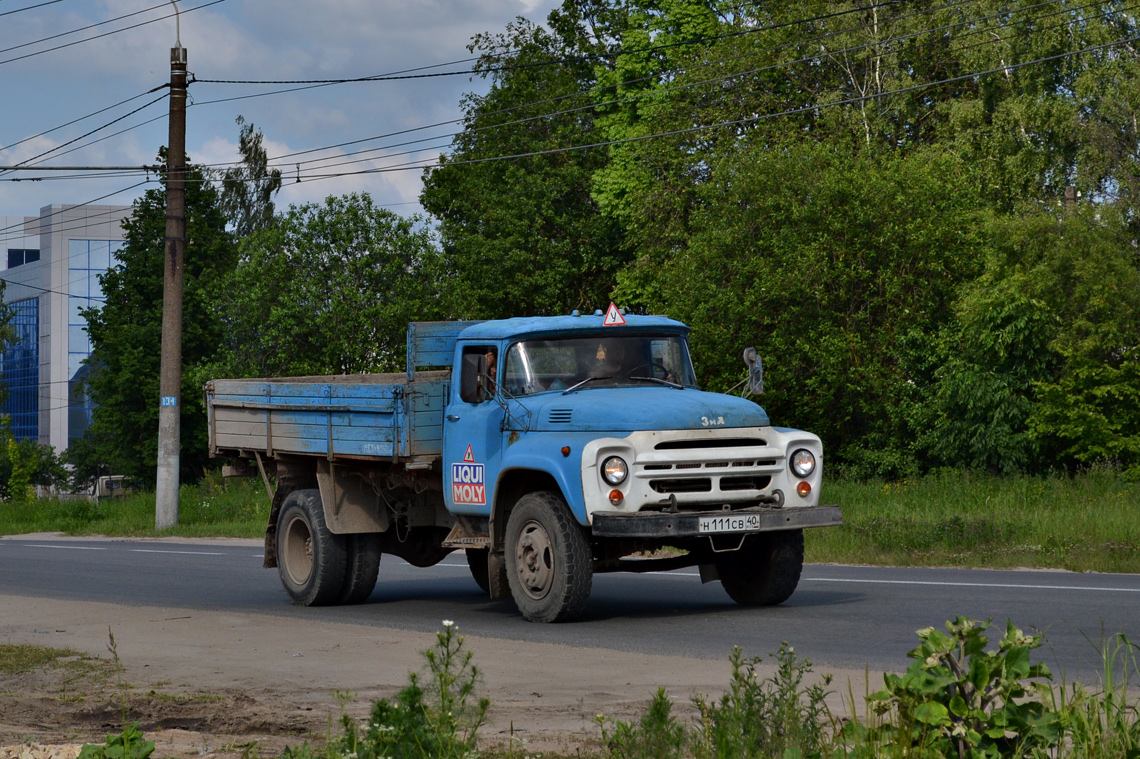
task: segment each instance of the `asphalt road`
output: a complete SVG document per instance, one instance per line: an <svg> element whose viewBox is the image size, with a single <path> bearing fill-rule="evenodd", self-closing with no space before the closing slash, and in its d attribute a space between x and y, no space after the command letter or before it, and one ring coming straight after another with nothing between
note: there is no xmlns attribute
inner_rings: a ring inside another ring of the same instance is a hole
<svg viewBox="0 0 1140 759"><path fill-rule="evenodd" d="M378 586L367 603L354 607L302 608L290 605L274 570L262 570L260 545L203 545L168 541L116 540L0 539L0 593L22 596L262 614L431 632L445 619L455 620L467 635L723 660L735 645L749 654L770 654L787 640L821 672L833 668L900 670L906 667L905 653L916 645L915 631L960 615L993 620L998 627L1008 618L1024 630L1039 630L1048 640L1038 656L1058 675L1094 683L1101 662L1097 647L1103 636L1121 633L1140 643L1140 575L1077 574L1062 572L896 568L808 565L796 593L782 606L750 610L733 604L717 583L701 585L695 569L644 575L597 575L585 619L572 624L548 625L526 623L508 602L485 599L471 579L462 554L454 554L434 568L418 569L388 555L382 559Z"/></svg>

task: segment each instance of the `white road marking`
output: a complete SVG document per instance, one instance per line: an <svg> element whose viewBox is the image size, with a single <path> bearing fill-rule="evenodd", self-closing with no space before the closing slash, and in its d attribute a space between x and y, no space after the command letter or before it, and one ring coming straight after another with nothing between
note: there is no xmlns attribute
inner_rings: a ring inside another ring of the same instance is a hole
<svg viewBox="0 0 1140 759"><path fill-rule="evenodd" d="M220 552L181 551L149 549L128 549L132 552L152 553L171 554L201 555L212 556L223 556L227 554Z"/></svg>
<svg viewBox="0 0 1140 759"><path fill-rule="evenodd" d="M876 579L837 578L801 578L801 581L822 582L908 585L918 585L954 587L992 588L1088 591L1109 592L1140 592L1140 588L1120 588L1088 586L1041 585L1031 584L997 583L974 583L943 581L888 580Z"/></svg>
<svg viewBox="0 0 1140 759"><path fill-rule="evenodd" d="M220 552L188 551L184 551L153 549L126 549L130 552L195 555L218 556L223 556L227 554ZM65 545L35 544L28 544L28 547L54 549L75 550L98 551L108 550L108 547L100 547Z"/></svg>

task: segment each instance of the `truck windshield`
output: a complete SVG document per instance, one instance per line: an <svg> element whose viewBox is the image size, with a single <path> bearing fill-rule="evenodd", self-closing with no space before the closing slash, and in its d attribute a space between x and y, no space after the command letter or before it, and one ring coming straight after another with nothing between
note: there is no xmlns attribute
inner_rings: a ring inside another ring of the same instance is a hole
<svg viewBox="0 0 1140 759"><path fill-rule="evenodd" d="M512 345L507 354L502 385L506 392L518 396L550 391L563 391L584 382L582 388L653 385L695 387L695 380L684 337L676 335L660 336L626 334L619 336L572 337L522 341Z"/></svg>

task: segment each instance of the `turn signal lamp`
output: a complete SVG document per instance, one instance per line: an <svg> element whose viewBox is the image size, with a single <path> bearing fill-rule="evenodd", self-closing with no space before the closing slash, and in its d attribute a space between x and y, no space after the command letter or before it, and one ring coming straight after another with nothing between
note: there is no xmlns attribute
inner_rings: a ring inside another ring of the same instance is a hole
<svg viewBox="0 0 1140 759"><path fill-rule="evenodd" d="M565 457L569 457L570 453L571 453L571 449L569 446L565 446L561 448L561 454Z"/></svg>
<svg viewBox="0 0 1140 759"><path fill-rule="evenodd" d="M610 492L609 497L610 503L616 506L619 505L623 502L624 498L623 493L619 490L615 489Z"/></svg>
<svg viewBox="0 0 1140 759"><path fill-rule="evenodd" d="M797 494L802 497L806 497L810 494L812 489L810 484L806 481L802 481L797 484L796 489Z"/></svg>

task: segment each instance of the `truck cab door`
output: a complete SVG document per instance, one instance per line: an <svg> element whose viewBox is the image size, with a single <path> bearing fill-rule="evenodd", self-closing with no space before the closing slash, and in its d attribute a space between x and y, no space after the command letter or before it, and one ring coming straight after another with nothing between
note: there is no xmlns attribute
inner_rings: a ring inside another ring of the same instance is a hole
<svg viewBox="0 0 1140 759"><path fill-rule="evenodd" d="M502 444L502 427L505 414L496 397L498 390L496 382L499 359L499 346L495 344L461 344L457 351L458 363L452 377L453 387L444 417L443 444L444 495L447 508L451 513L488 516L493 499L493 488L501 468Z"/></svg>

